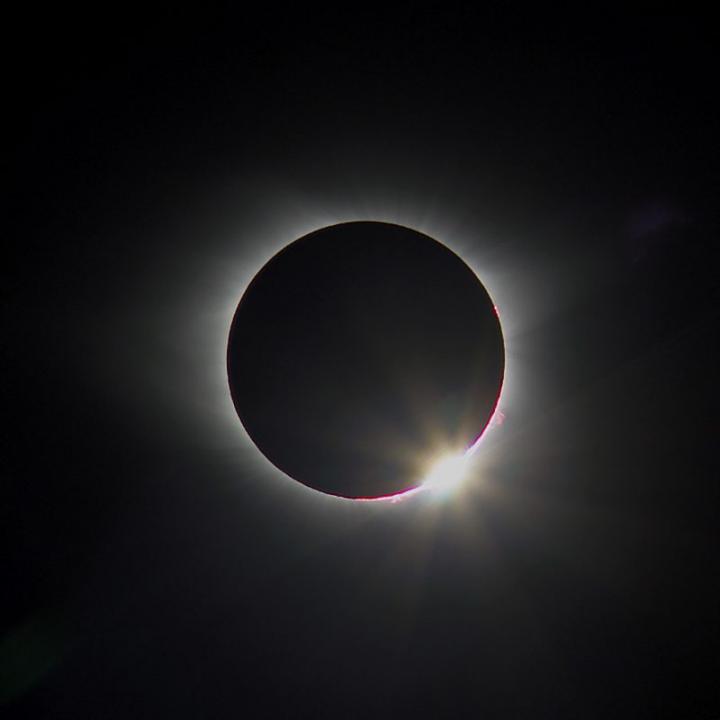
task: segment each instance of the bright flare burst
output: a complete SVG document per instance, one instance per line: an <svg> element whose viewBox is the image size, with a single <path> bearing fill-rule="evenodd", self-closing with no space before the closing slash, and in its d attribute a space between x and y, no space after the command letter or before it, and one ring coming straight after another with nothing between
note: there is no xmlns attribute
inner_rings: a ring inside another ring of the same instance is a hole
<svg viewBox="0 0 720 720"><path fill-rule="evenodd" d="M423 481L422 487L426 489L444 494L449 493L456 489L466 477L469 462L470 458L468 454L462 453L460 454L452 454L441 457L431 468L429 472Z"/></svg>

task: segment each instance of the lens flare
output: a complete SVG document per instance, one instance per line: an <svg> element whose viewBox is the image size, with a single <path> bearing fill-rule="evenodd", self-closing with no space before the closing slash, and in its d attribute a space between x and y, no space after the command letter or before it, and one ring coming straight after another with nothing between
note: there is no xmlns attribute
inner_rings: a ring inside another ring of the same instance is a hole
<svg viewBox="0 0 720 720"><path fill-rule="evenodd" d="M423 481L421 487L443 495L451 493L460 486L467 475L468 466L470 459L469 455L465 453L444 455L433 464Z"/></svg>

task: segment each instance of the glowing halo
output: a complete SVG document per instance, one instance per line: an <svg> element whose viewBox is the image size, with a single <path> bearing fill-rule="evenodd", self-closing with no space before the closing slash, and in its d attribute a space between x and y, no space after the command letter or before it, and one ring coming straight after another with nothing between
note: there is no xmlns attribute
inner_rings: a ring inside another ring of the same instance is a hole
<svg viewBox="0 0 720 720"><path fill-rule="evenodd" d="M226 358L228 333L238 301L257 272L273 255L298 238L324 226L357 220L372 220L400 225L425 233L457 254L480 279L497 306L505 347L505 371L495 414L468 451L473 455L473 466L482 465L485 479L489 468L502 460L505 442L520 429L516 421L525 415L528 400L532 399L525 334L540 326L557 308L557 298L548 289L560 281L557 257L533 256L531 262L517 262L525 238L508 233L501 236L481 222L482 207L469 217L469 203L456 196L428 196L413 178L393 177L390 168L383 179L343 191L343 199L329 191L310 194L256 179L243 185L241 180L208 186L184 207L172 208L146 231L149 248L157 232L168 239L160 243L136 280L134 325L120 325L127 342L118 348L113 332L103 337L104 352L116 363L97 363L110 400L122 408L135 423L157 433L153 417L138 408L149 399L163 416L172 418L174 431L223 468L221 474L229 490L299 504L312 513L341 504L350 507L417 506L404 500L432 496L427 490L364 502L319 493L279 472L259 451L240 424L228 390ZM105 326L128 322L125 303ZM489 432L508 417L502 432ZM398 197L396 187L408 188L405 198ZM161 359L169 355L179 359L170 365ZM469 480L462 488L476 486Z"/></svg>

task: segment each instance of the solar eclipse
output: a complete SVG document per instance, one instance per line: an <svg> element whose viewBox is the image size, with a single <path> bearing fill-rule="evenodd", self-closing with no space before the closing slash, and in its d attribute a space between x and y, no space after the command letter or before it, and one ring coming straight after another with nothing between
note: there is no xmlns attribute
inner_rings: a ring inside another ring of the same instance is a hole
<svg viewBox="0 0 720 720"><path fill-rule="evenodd" d="M337 224L309 233L284 248L263 266L245 291L232 321L227 354L228 379L235 408L252 441L275 466L304 485L327 494L356 499L373 499L400 495L419 486L428 470L447 456L460 456L474 445L491 418L500 393L504 371L504 345L500 324L491 298L473 271L448 247L417 231L391 223L362 221Z"/></svg>

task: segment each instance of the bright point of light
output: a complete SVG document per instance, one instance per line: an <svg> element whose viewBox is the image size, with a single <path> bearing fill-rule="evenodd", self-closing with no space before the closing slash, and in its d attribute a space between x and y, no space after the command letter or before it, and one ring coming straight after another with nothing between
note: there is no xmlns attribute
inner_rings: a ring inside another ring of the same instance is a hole
<svg viewBox="0 0 720 720"><path fill-rule="evenodd" d="M422 483L422 488L445 494L456 490L466 477L470 458L469 454L461 453L445 455L434 463Z"/></svg>

